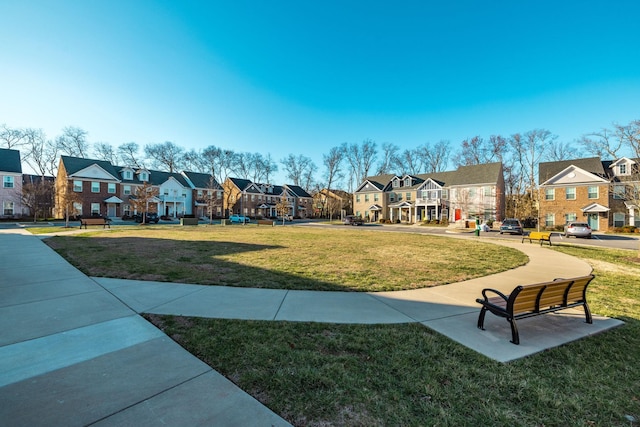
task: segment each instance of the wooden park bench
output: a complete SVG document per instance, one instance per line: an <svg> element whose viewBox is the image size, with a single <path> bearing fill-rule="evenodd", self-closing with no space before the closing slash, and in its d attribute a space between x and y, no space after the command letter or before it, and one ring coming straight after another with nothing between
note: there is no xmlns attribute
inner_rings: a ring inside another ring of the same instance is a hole
<svg viewBox="0 0 640 427"><path fill-rule="evenodd" d="M257 225L265 225L274 226L274 222L273 220L265 219L261 219L257 220Z"/></svg>
<svg viewBox="0 0 640 427"><path fill-rule="evenodd" d="M506 318L511 327L512 336L511 343L519 344L519 336L516 321L522 319L569 308L583 306L587 323L592 324L592 316L586 300L586 291L589 284L595 276L589 275L570 279L555 279L554 281L535 284L517 286L508 296L496 290L487 288L482 291L483 299L478 298L476 301L482 305L478 320L477 327L484 330L484 321L486 312L489 311L498 316ZM497 294L490 298L489 293Z"/></svg>
<svg viewBox="0 0 640 427"><path fill-rule="evenodd" d="M85 230L86 229L88 225L102 225L103 227L104 228L109 227L110 229L110 224L108 220L105 218L82 218L80 227L81 229L84 225Z"/></svg>
<svg viewBox="0 0 640 427"><path fill-rule="evenodd" d="M532 231L527 235L522 237L522 242L523 244L526 239L528 239L530 243L535 240L539 241L541 246L542 246L543 242L548 242L550 247L551 245L551 232L544 232Z"/></svg>

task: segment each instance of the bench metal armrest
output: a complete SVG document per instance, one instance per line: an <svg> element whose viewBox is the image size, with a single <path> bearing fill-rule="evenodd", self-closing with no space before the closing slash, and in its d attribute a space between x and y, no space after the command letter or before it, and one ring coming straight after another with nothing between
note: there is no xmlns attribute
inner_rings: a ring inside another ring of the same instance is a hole
<svg viewBox="0 0 640 427"><path fill-rule="evenodd" d="M487 297L487 292L491 292L496 294L506 301L507 302L508 301L508 297L504 294L497 290L490 288L486 288L482 290L482 294L484 298L485 301L488 301L489 299L488 295Z"/></svg>

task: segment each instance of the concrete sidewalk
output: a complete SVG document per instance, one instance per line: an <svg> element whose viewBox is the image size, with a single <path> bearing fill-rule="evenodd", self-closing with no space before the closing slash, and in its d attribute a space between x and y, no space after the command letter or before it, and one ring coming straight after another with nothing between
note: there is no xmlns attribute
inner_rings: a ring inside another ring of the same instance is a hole
<svg viewBox="0 0 640 427"><path fill-rule="evenodd" d="M621 321L594 316L594 325L586 325L581 311L547 315L525 320L520 324L521 346L511 345L509 324L504 320L488 314L483 332L475 328L479 307L475 300L485 286L509 291L518 284L589 274L590 266L573 258L534 244L500 242L523 251L531 258L526 266L491 276L434 288L400 292L370 293L316 292L202 286L86 277L35 237L19 230L0 231L0 325L2 332L0 341L0 420L11 420L11 425L241 425L288 425L282 419L183 349L139 316L142 312L222 318L345 323L392 323L419 322L495 360L509 361L620 325Z"/></svg>
<svg viewBox="0 0 640 427"><path fill-rule="evenodd" d="M118 426L152 426L163 425L186 426L232 426L249 425L284 426L288 423L175 343L94 281L79 272L34 236L19 234L20 230L3 230L0 235L0 331L0 424L15 426L81 426L85 425Z"/></svg>
<svg viewBox="0 0 640 427"><path fill-rule="evenodd" d="M538 245L504 240L500 241L493 240L489 243L511 247L528 254L530 261L525 266L489 276L438 287L405 291L370 293L296 291L210 286L102 278L93 278L137 313L167 314L215 318L362 324L419 322L460 343L497 361L506 362L520 358L588 336L622 324L619 320L594 315L594 324L585 323L583 309L572 309L519 321L521 345L510 344L511 334L509 323L504 319L487 314L484 331L476 328L480 305L474 300L481 296L482 289L490 287L508 293L519 284L542 282L561 277L575 277L591 274L591 267L583 261ZM458 235L452 238L474 238L467 235Z"/></svg>

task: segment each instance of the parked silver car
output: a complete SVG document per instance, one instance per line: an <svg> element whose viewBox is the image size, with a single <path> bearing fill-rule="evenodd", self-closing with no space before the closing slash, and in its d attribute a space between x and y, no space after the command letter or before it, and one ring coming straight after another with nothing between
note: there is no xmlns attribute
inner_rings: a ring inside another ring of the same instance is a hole
<svg viewBox="0 0 640 427"><path fill-rule="evenodd" d="M592 238L592 231L590 227L587 223L581 222L570 222L565 225L564 230L564 234L567 238L571 236L576 237Z"/></svg>

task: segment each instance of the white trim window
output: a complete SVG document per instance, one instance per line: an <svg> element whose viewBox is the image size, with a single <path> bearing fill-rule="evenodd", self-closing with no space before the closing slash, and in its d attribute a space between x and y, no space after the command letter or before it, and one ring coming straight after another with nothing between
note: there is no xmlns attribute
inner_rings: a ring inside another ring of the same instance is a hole
<svg viewBox="0 0 640 427"><path fill-rule="evenodd" d="M100 191L100 182L92 181L91 184L91 192L94 193L99 193Z"/></svg>
<svg viewBox="0 0 640 427"><path fill-rule="evenodd" d="M545 200L551 200L549 201L555 200L555 189L553 188L546 188L545 191Z"/></svg>
<svg viewBox="0 0 640 427"><path fill-rule="evenodd" d="M589 186L588 189L588 198L591 199L598 199L599 197L599 187L597 186Z"/></svg>
<svg viewBox="0 0 640 427"><path fill-rule="evenodd" d="M3 188L14 188L14 177L12 176L4 176L3 179Z"/></svg>
<svg viewBox="0 0 640 427"><path fill-rule="evenodd" d="M131 186L129 185L124 185L123 188L123 194L126 195L131 195Z"/></svg>
<svg viewBox="0 0 640 427"><path fill-rule="evenodd" d="M576 188L574 187L568 187L565 189L566 199L567 200L576 200Z"/></svg>
<svg viewBox="0 0 640 427"><path fill-rule="evenodd" d="M624 185L614 185L613 188L613 198L619 200L623 200L625 197L626 190Z"/></svg>
<svg viewBox="0 0 640 427"><path fill-rule="evenodd" d="M107 190L109 194L115 194L116 192L116 184L114 183L108 183L108 190Z"/></svg>
<svg viewBox="0 0 640 427"><path fill-rule="evenodd" d="M575 213L568 213L566 214L565 215L565 223L572 222L577 220L577 214Z"/></svg>
<svg viewBox="0 0 640 427"><path fill-rule="evenodd" d="M7 215L10 216L14 215L14 210L15 206L13 201L6 200L4 201L3 202L3 215Z"/></svg>
<svg viewBox="0 0 640 427"><path fill-rule="evenodd" d="M615 212L613 215L613 226L616 227L623 227L625 224L625 213L621 212Z"/></svg>
<svg viewBox="0 0 640 427"><path fill-rule="evenodd" d="M73 191L76 192L82 192L83 190L83 182L80 180L74 180L73 183Z"/></svg>
<svg viewBox="0 0 640 427"><path fill-rule="evenodd" d="M551 213L547 213L545 219L545 226L550 227L554 226L555 224L555 214Z"/></svg>
<svg viewBox="0 0 640 427"><path fill-rule="evenodd" d="M94 215L99 215L100 213L100 203L91 203L91 214Z"/></svg>

